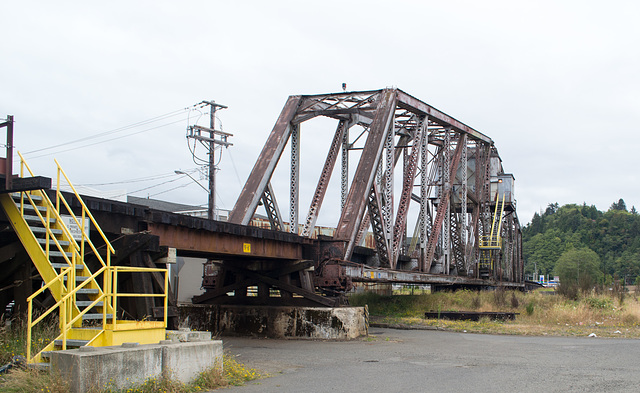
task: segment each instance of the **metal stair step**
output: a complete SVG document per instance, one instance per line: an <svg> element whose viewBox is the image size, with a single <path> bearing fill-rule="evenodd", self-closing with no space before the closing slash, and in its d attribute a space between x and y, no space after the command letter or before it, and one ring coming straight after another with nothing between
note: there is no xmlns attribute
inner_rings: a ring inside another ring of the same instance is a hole
<svg viewBox="0 0 640 393"><path fill-rule="evenodd" d="M47 230L46 228L42 227L30 227L30 228L33 233L38 235L42 234L46 234ZM58 236L63 234L63 231L59 229L55 229L51 228L50 230L51 234Z"/></svg>
<svg viewBox="0 0 640 393"><path fill-rule="evenodd" d="M58 240L58 242L60 245L61 246L69 246L70 242L65 240ZM37 238L38 242L39 243L43 245L46 244L46 239L44 238ZM56 244L54 240L53 239L49 239L49 244L55 246Z"/></svg>
<svg viewBox="0 0 640 393"><path fill-rule="evenodd" d="M51 266L55 269L63 269L69 267L70 265L66 263L51 263ZM76 266L76 270L83 270L85 266L83 265L85 264L78 264L77 262Z"/></svg>
<svg viewBox="0 0 640 393"><path fill-rule="evenodd" d="M37 207L37 210L43 213L47 211L47 207L45 206L34 206L29 203L23 203L23 205L22 205L24 210L35 211ZM20 204L21 203L17 202L15 203L18 209L20 209Z"/></svg>
<svg viewBox="0 0 640 393"><path fill-rule="evenodd" d="M76 276L76 282L82 282L89 278L89 276ZM63 279L63 281L67 281L67 276L64 276Z"/></svg>
<svg viewBox="0 0 640 393"><path fill-rule="evenodd" d="M77 293L80 294L92 295L93 294L99 294L99 289L95 288L80 288L82 289L78 289Z"/></svg>
<svg viewBox="0 0 640 393"><path fill-rule="evenodd" d="M38 195L30 194L32 200L35 201L42 201L42 197ZM18 200L19 202L21 195L21 193L12 193L11 195L14 200ZM28 199L25 195L25 199L28 200Z"/></svg>
<svg viewBox="0 0 640 393"><path fill-rule="evenodd" d="M52 257L63 257L63 253L59 251L49 251L49 256ZM66 256L69 258L71 258L73 254L74 253L69 252L65 252Z"/></svg>
<svg viewBox="0 0 640 393"><path fill-rule="evenodd" d="M66 342L67 348L72 347L80 347L85 345L90 341L88 340L67 339ZM54 341L55 345L61 347L62 345L62 341L64 341L60 339Z"/></svg>
<svg viewBox="0 0 640 393"><path fill-rule="evenodd" d="M48 371L50 368L50 363L48 362L42 362L40 363L36 363L28 364L27 367L31 369L34 369L40 371Z"/></svg>
<svg viewBox="0 0 640 393"><path fill-rule="evenodd" d="M84 314L82 317L83 320L100 320L103 318L103 314L101 313L86 313L88 314ZM111 319L113 318L113 314L106 314L106 319Z"/></svg>
<svg viewBox="0 0 640 393"><path fill-rule="evenodd" d="M34 222L41 223L41 222L40 218L36 215L23 215L24 219L28 222ZM52 217L50 217L49 222L52 224L56 222L56 218Z"/></svg>
<svg viewBox="0 0 640 393"><path fill-rule="evenodd" d="M87 307L93 303L94 302L90 300L86 301L78 301L78 300L75 302L78 307ZM103 305L103 301L100 301L93 306L95 307L102 307Z"/></svg>

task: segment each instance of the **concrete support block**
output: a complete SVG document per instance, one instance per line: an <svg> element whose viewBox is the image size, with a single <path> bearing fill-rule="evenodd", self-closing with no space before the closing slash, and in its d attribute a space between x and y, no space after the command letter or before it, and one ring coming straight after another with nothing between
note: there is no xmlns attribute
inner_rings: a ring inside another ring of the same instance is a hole
<svg viewBox="0 0 640 393"><path fill-rule="evenodd" d="M337 308L321 307L266 307L244 306L221 306L217 326L219 330L226 334L245 335L255 335L274 338L342 339L353 339L366 334L367 329L364 308L360 307L341 307Z"/></svg>
<svg viewBox="0 0 640 393"><path fill-rule="evenodd" d="M126 389L142 383L148 379L166 376L185 383L192 381L198 374L213 367L217 367L222 370L223 345L221 340L179 342L165 341L161 344L137 345L132 344L110 347L100 347L89 350L85 348L62 351L55 351L51 353L51 370L59 373L70 382L71 393L81 393L94 390L99 391L106 388L117 389Z"/></svg>
<svg viewBox="0 0 640 393"><path fill-rule="evenodd" d="M223 350L222 341L218 340L214 341L201 341L163 345L162 349L163 367L164 375L172 379L187 383L195 379L201 372L214 367L222 371L223 361L222 363Z"/></svg>
<svg viewBox="0 0 640 393"><path fill-rule="evenodd" d="M167 339L176 342L186 342L207 341L211 340L211 332L205 331L191 331L188 329L182 329L178 330L167 330L166 333Z"/></svg>
<svg viewBox="0 0 640 393"><path fill-rule="evenodd" d="M162 347L158 345L144 345L131 348L115 347L102 347L92 351L78 349L52 352L50 356L51 367L52 371L60 373L70 384L70 390L74 393L80 393L94 390L98 391L108 387L115 389L124 389L136 384L140 384L150 378L156 378L162 376Z"/></svg>

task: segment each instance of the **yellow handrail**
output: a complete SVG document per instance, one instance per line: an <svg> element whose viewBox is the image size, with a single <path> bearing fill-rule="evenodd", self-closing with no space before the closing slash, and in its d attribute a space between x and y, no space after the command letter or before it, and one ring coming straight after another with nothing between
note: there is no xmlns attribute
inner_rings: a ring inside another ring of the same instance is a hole
<svg viewBox="0 0 640 393"><path fill-rule="evenodd" d="M95 228L99 233L107 245L109 252L116 253L113 247L100 227L88 208L73 185L64 171L61 167L57 160L54 160L58 168L59 173L63 175L69 186L73 191L81 205L84 213L85 211L91 221L94 225ZM71 211L63 197L66 207ZM80 225L80 224L74 216L77 224ZM60 192L59 188L57 192Z"/></svg>
<svg viewBox="0 0 640 393"><path fill-rule="evenodd" d="M111 282L113 286L117 287L118 278L117 277L119 272L124 273L142 273L159 272L164 273L164 293L162 294L118 293L117 291L113 291L112 295L113 299L113 303L114 310L117 305L117 301L118 297L164 297L164 315L163 320L166 328L166 326L168 319L167 313L168 305L168 269L156 268L146 268L123 266L114 266L110 268L112 270L113 278ZM116 325L116 316L114 312L113 320L113 324Z"/></svg>
<svg viewBox="0 0 640 393"><path fill-rule="evenodd" d="M42 189L32 193L42 198L42 205L47 206L44 216L38 209L39 205L34 201L31 193L23 192L45 228L45 238L43 250L50 261L50 238L61 253L68 266L27 299L28 309L27 359L30 363L39 356L31 357L31 338L32 328L57 309L59 310L60 323L62 346L65 350L68 333L88 312L102 301L102 333L107 329L107 313L113 313L110 318L113 330L117 330L117 301L119 297L148 297L153 298L162 297L164 301L164 313L163 324L166 329L168 318L168 291L169 283L168 270L159 268L142 268L123 266L110 266L110 256L115 250L64 171L56 159L57 168L56 201L55 205ZM118 273L150 273L159 272L164 274L164 290L162 294L117 293ZM60 300L33 321L33 299L57 283L61 284ZM91 273L84 263L84 255L85 245L88 245L102 266L95 272L78 284L76 280L76 265L81 262L85 271ZM84 229L87 218L99 233L107 248L106 263ZM94 284L98 291L90 304L80 311L75 303L77 293L90 284ZM61 177L65 180L81 205L82 211L79 218L73 211L61 191L60 187ZM61 216L61 206L64 206L80 229L82 236L79 245ZM70 247L66 251L52 231L51 221L54 217L57 221L56 227L63 231L63 241L68 239ZM18 151L21 161L20 176L24 178L25 170L33 177L34 173ZM25 198L21 195L20 204L20 214L24 217ZM102 288L96 279L102 274ZM71 252L71 258L67 257L67 252Z"/></svg>

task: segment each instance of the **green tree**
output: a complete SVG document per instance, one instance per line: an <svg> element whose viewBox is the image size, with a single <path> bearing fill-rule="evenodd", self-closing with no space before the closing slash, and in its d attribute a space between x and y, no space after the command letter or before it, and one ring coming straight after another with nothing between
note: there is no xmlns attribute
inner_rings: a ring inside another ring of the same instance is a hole
<svg viewBox="0 0 640 393"><path fill-rule="evenodd" d="M618 202L615 202L611 205L610 210L614 210L627 211L626 204L622 198L620 198Z"/></svg>
<svg viewBox="0 0 640 393"><path fill-rule="evenodd" d="M601 275L600 268L600 259L594 251L586 247L584 248L571 248L564 252L557 261L555 267L555 271L560 277L560 284L566 286L577 286L584 290L590 289L599 280Z"/></svg>

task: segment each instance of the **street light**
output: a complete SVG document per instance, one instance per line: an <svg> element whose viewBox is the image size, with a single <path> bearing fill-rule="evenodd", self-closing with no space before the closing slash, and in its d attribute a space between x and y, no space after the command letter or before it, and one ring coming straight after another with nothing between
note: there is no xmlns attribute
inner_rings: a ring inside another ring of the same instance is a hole
<svg viewBox="0 0 640 393"><path fill-rule="evenodd" d="M210 190L206 188L188 173L185 172L180 170L173 171L177 174L181 175L185 175L187 176L196 183L202 188L209 194L210 194ZM211 219L215 219L213 212L214 212L214 207L209 205L208 208L208 218Z"/></svg>

